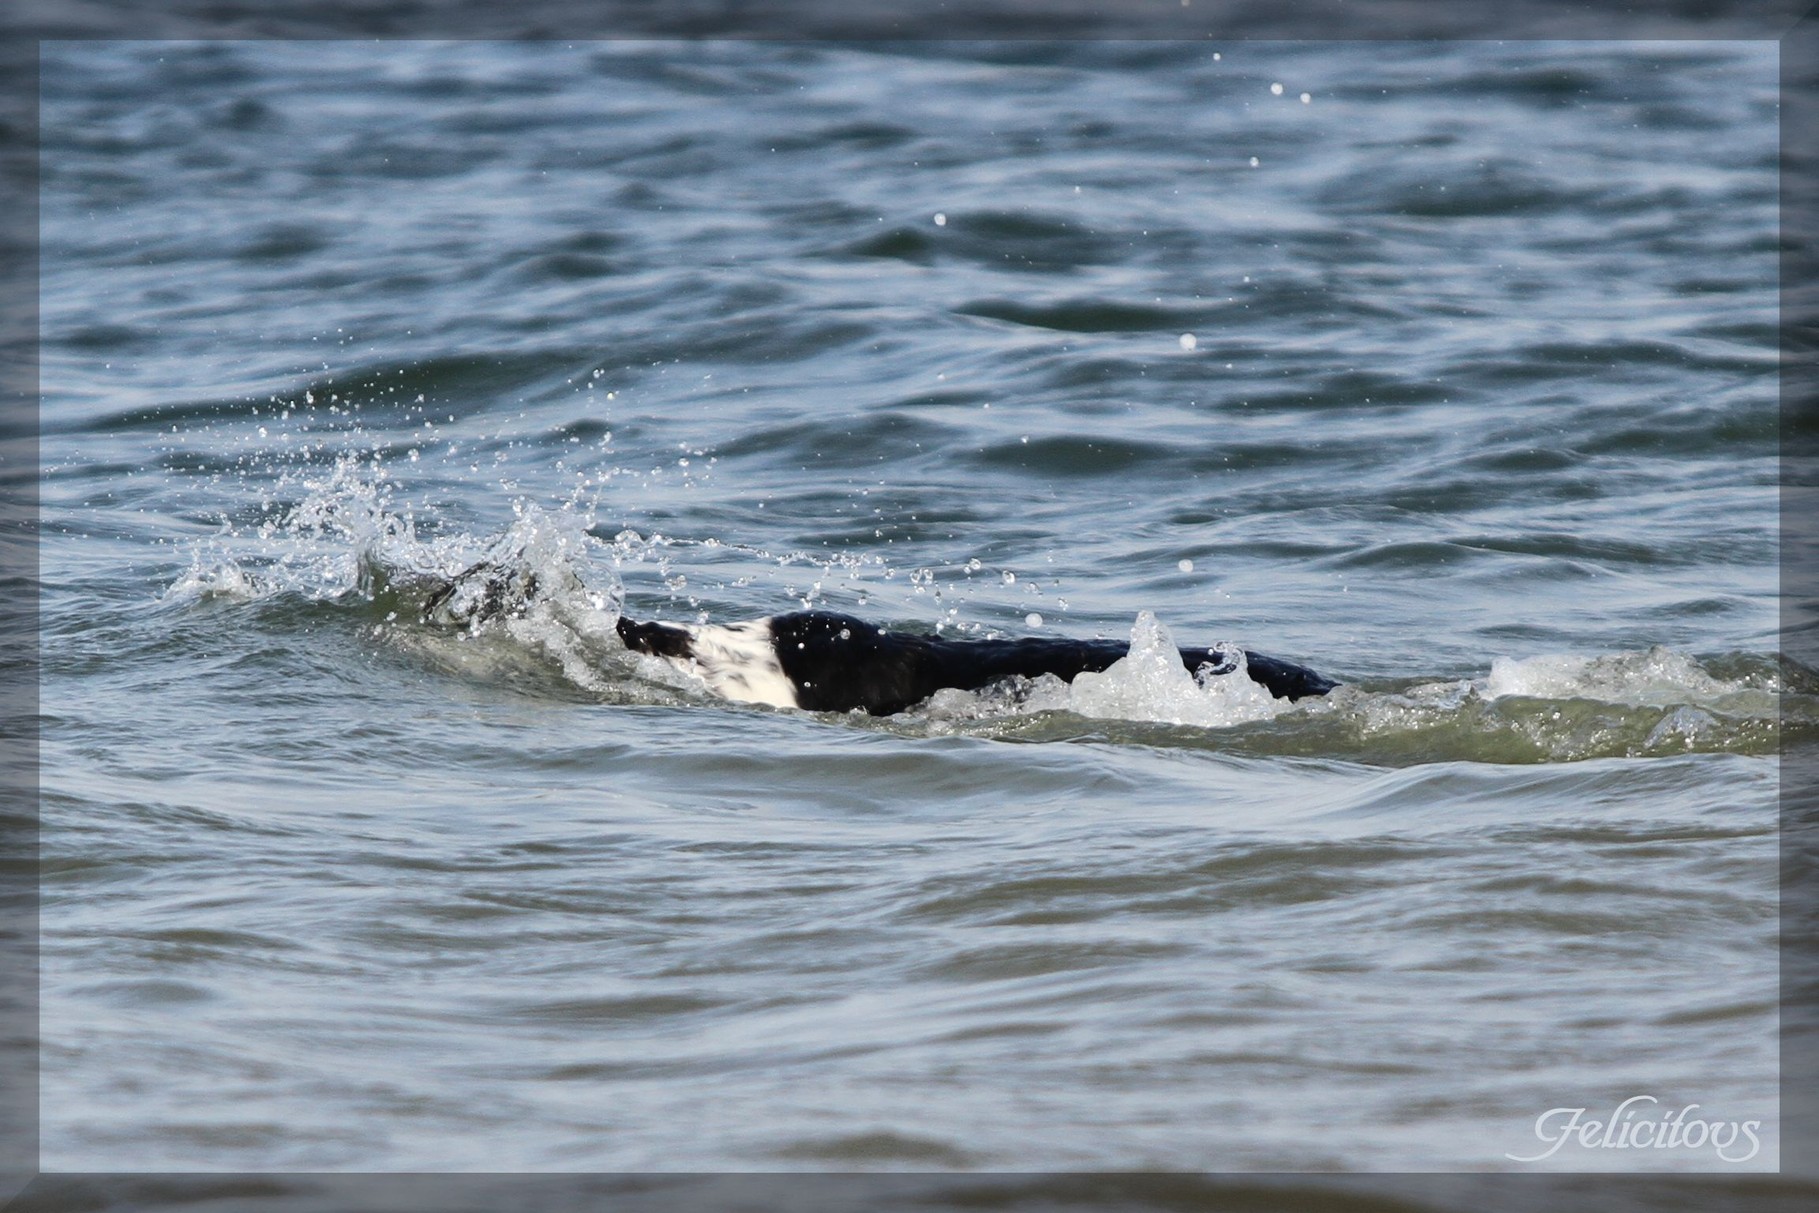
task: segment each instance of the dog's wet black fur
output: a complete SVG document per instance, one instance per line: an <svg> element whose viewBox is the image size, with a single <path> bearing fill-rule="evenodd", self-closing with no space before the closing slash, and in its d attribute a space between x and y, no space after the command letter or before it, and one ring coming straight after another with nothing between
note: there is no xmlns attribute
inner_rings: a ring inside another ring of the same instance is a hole
<svg viewBox="0 0 1819 1213"><path fill-rule="evenodd" d="M892 715L923 701L941 689L975 690L1016 677L1034 678L1048 673L1070 683L1079 673L1103 671L1128 654L1129 644L1121 640L1052 638L958 639L891 631L852 616L828 611L799 611L768 617L769 643L782 674L793 686L797 708L815 711L864 710L874 715ZM423 611L426 622L472 624L496 617L521 615L539 590L536 576L482 562L430 593ZM1299 664L1247 650L1243 651L1245 673L1275 697L1292 701L1329 693L1339 683ZM621 618L615 628L628 649L681 662L694 658L695 632L686 626ZM1183 646L1179 651L1184 667L1208 677L1229 674L1238 666L1234 651ZM458 619L446 617L461 588L470 590Z"/></svg>

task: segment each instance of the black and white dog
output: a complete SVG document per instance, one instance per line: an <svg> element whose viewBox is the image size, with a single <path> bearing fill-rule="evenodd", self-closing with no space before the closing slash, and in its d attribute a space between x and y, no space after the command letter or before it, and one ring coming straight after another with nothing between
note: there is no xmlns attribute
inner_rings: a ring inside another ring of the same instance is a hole
<svg viewBox="0 0 1819 1213"><path fill-rule="evenodd" d="M730 625L694 625L636 621L621 614L615 629L628 649L662 658L704 680L710 689L728 700L817 711L863 710L879 716L901 712L945 688L975 690L1019 676L1031 678L1050 673L1070 683L1079 673L1103 671L1128 654L1128 642L1106 639L1027 638L970 640L892 632L843 613L798 611ZM541 591L536 576L483 561L433 590L422 608L425 623L470 626L498 617L522 614ZM1301 665L1245 650L1244 670L1275 697L1293 700L1327 693L1339 684ZM1231 673L1239 665L1233 652L1203 648L1179 649L1184 667L1208 677Z"/></svg>

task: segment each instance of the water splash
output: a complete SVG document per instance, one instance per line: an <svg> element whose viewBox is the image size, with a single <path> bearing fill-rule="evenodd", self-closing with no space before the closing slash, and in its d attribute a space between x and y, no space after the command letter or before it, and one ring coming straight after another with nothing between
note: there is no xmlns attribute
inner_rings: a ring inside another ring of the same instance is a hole
<svg viewBox="0 0 1819 1213"><path fill-rule="evenodd" d="M199 543L192 555L191 563L159 597L162 602L179 605L208 600L223 600L233 602L253 601L271 591L265 582L249 573L230 556L218 550L211 551Z"/></svg>
<svg viewBox="0 0 1819 1213"><path fill-rule="evenodd" d="M1235 645L1214 645L1230 672L1188 671L1171 634L1153 612L1141 611L1133 624L1129 654L1102 672L1079 674L1071 684L1051 675L1017 680L978 692L946 691L938 693L921 712L936 731L950 731L954 722L1059 712L1099 719L1217 728L1271 719L1295 706L1276 698L1246 674L1243 652Z"/></svg>
<svg viewBox="0 0 1819 1213"><path fill-rule="evenodd" d="M495 639L554 661L567 683L609 699L623 698L626 679L614 663L627 657L614 629L623 603L623 589L616 575L589 559L600 545L587 531L587 518L573 509L548 510L523 501L514 506L515 521L458 574L448 590L427 600L423 623L428 627L455 630L433 635L453 635L460 643ZM465 663L470 674L485 675L469 654Z"/></svg>
<svg viewBox="0 0 1819 1213"><path fill-rule="evenodd" d="M1231 645L1218 646L1232 668L1228 674L1192 673L1184 666L1171 633L1151 611L1142 611L1133 625L1129 655L1102 673L1081 673L1068 689L1066 709L1085 716L1216 728L1274 717L1291 705L1276 698L1247 675L1242 651Z"/></svg>
<svg viewBox="0 0 1819 1213"><path fill-rule="evenodd" d="M623 597L622 584L606 562L595 558L604 545L590 534L591 513L574 502L552 509L523 500L514 503L512 523L489 539L465 534L421 535L412 512L397 505L381 459L348 454L322 470L310 470L280 482L303 490L300 499L249 529L224 528L222 533L196 546L190 566L165 590L161 601L178 606L212 598L255 602L282 597L349 607L374 618L367 632L397 650L479 680L519 678L529 658L554 662L564 682L612 698L624 680L605 667L623 650L614 630ZM432 626L425 626L423 605L453 578L459 591L481 583L458 575L479 564L504 570L503 582L519 599L495 618L482 619L469 600L452 594Z"/></svg>

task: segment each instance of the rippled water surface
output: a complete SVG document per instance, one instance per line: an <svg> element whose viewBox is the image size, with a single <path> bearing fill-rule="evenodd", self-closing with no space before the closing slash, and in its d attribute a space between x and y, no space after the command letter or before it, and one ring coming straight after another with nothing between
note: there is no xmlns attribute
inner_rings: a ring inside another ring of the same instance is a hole
<svg viewBox="0 0 1819 1213"><path fill-rule="evenodd" d="M1814 678L1775 662L1776 59L1767 44L627 44L61 44L43 61L45 1169L1762 1169L1776 1166L1776 751L1814 737ZM1137 635L1140 652L1099 679L953 692L884 720L735 706L617 642L615 615L728 622L807 604L946 635ZM1536 1163L1538 1114L1641 1096L1759 1128L1759 1150L1565 1148ZM1140 659L1164 639L1246 644L1344 680L1333 696L1290 706ZM525 616L462 632L420 622L435 580L485 556L559 587Z"/></svg>

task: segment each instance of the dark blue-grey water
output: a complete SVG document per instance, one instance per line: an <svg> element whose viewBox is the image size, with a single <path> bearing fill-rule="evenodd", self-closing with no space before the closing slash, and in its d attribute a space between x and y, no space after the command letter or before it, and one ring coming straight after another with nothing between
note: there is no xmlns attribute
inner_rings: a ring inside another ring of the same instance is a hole
<svg viewBox="0 0 1819 1213"><path fill-rule="evenodd" d="M1776 66L1771 44L52 44L43 55L43 1158L45 1170L1772 1169L1777 1165L1776 745L1814 735L1813 683L1776 665ZM641 617L733 621L808 603L945 634L1152 635L1240 643L1308 663L1348 685L1294 708L1128 664L1091 683L950 694L889 720L734 707L618 645L618 602ZM429 580L489 555L569 587L528 617L458 634L418 622ZM1715 1128L1701 1145L1545 1144L1536 1118L1564 1106L1604 1119L1627 1100L1656 1121L1693 1103Z"/></svg>

